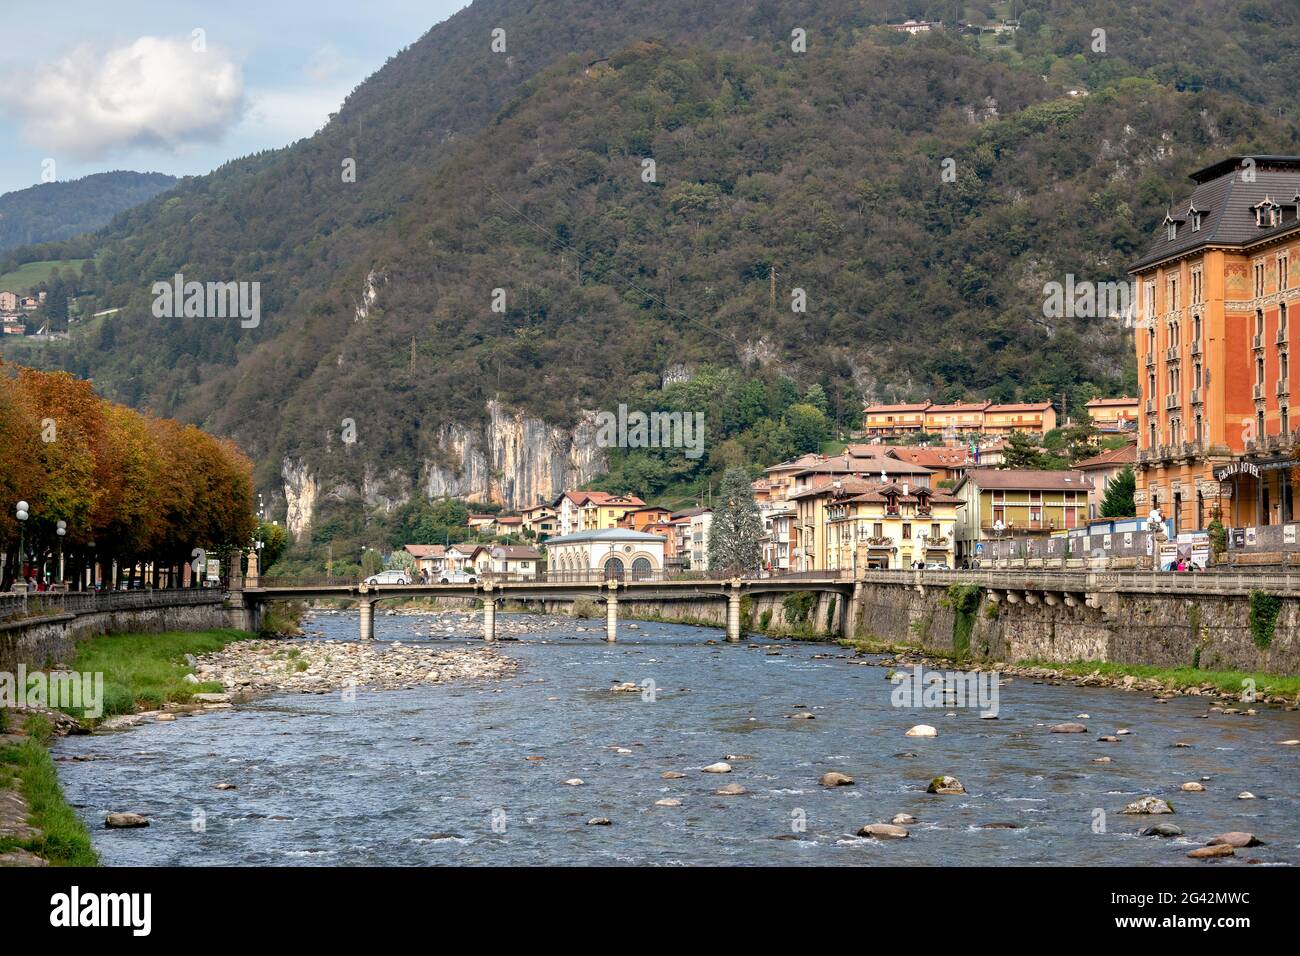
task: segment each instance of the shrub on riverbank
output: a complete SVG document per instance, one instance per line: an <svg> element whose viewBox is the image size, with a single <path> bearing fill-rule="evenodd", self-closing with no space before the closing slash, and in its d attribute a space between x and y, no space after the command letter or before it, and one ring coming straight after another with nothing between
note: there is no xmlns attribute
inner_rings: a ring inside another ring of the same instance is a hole
<svg viewBox="0 0 1300 956"><path fill-rule="evenodd" d="M22 794L31 809L31 824L42 832L42 837L28 841L0 838L0 854L15 849L25 849L47 860L53 865L96 866L99 862L84 824L65 800L53 761L46 747L50 732L49 722L31 715L24 724L28 737L19 744L0 747L0 788L12 787Z"/></svg>
<svg viewBox="0 0 1300 956"><path fill-rule="evenodd" d="M288 636L293 637L302 636L301 622L306 610L306 603L298 601L274 601L268 603L258 636L265 639Z"/></svg>
<svg viewBox="0 0 1300 956"><path fill-rule="evenodd" d="M1064 663L1037 660L1019 661L1019 666L1035 666L1055 669L1067 674L1082 676L1097 672L1103 677L1112 678L1130 676L1141 679L1157 679L1173 689L1210 685L1226 694L1239 695L1246 688L1245 680L1253 681L1255 695L1300 697L1300 676L1288 676L1256 672L1200 670L1193 667L1165 668L1153 666L1084 661Z"/></svg>
<svg viewBox="0 0 1300 956"><path fill-rule="evenodd" d="M232 642L250 638L251 634L234 630L156 634L115 634L92 638L80 644L71 668L75 672L104 673L104 716L133 712L141 708L157 708L168 702L188 702L196 692L219 692L224 688L218 683L187 683L184 677L194 671L185 661L185 656L214 652Z"/></svg>
<svg viewBox="0 0 1300 956"><path fill-rule="evenodd" d="M571 616L575 618L595 618L599 616L602 611L597 606L595 602L588 598L581 597L574 600L571 610Z"/></svg>

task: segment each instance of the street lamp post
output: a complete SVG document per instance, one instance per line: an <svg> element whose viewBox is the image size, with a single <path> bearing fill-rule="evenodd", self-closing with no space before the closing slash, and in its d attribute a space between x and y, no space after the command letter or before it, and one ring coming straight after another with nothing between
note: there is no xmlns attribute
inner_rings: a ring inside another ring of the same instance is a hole
<svg viewBox="0 0 1300 956"><path fill-rule="evenodd" d="M24 558L25 544L25 524L29 516L29 505L27 501L21 500L16 504L15 515L20 527L20 545L18 553L18 572L15 579L14 590L19 591L25 591L27 587Z"/></svg>
<svg viewBox="0 0 1300 956"><path fill-rule="evenodd" d="M58 583L62 585L64 577L63 540L66 535L67 526L65 521L59 520L56 525L56 533L58 537L59 552L58 575Z"/></svg>

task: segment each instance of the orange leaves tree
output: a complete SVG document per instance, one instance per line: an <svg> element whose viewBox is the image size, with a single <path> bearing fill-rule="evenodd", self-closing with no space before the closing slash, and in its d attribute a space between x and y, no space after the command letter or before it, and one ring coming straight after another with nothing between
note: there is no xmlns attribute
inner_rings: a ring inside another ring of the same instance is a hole
<svg viewBox="0 0 1300 956"><path fill-rule="evenodd" d="M30 517L21 530L29 563L53 570L55 551L61 544L71 580L82 581L81 571L95 561L104 569L117 565L119 577L133 578L152 566L155 584L175 585L196 548L220 557L249 545L255 528L250 462L237 448L196 428L146 416L96 396L90 384L68 375L7 367L0 364L0 536L5 556L2 588L9 588L17 571L20 530L13 511L17 500L29 501ZM55 529L59 520L66 522L66 536L60 541Z"/></svg>

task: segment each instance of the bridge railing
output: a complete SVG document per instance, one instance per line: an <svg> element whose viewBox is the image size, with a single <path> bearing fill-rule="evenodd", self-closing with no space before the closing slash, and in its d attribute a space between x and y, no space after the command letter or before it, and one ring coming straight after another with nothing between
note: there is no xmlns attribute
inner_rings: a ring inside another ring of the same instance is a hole
<svg viewBox="0 0 1300 956"><path fill-rule="evenodd" d="M991 588L1032 590L1037 589L1083 592L1090 591L1138 591L1189 594L1218 593L1248 593L1251 589L1283 594L1300 594L1300 572L1233 572L1211 571L1197 572L1076 570L986 569L973 570L868 570L859 573L863 581L869 583L948 585L955 584L975 584Z"/></svg>

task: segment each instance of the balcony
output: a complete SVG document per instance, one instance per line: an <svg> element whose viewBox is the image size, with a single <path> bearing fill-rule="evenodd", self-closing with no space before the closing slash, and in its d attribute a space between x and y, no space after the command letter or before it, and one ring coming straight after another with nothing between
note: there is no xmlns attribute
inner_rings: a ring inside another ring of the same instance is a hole
<svg viewBox="0 0 1300 956"><path fill-rule="evenodd" d="M1262 400L1264 397L1265 386L1262 382L1260 383L1256 383L1253 387L1253 398L1256 400Z"/></svg>
<svg viewBox="0 0 1300 956"><path fill-rule="evenodd" d="M1166 409L1175 409L1179 407L1180 403L1178 394L1172 393L1167 395L1165 405Z"/></svg>
<svg viewBox="0 0 1300 956"><path fill-rule="evenodd" d="M1287 345L1287 330L1284 328L1279 328L1276 333L1276 343L1283 346Z"/></svg>
<svg viewBox="0 0 1300 956"><path fill-rule="evenodd" d="M1201 390L1199 388L1195 388L1190 391L1190 403L1194 405L1202 404Z"/></svg>
<svg viewBox="0 0 1300 956"><path fill-rule="evenodd" d="M1165 361L1169 363L1175 362L1179 360L1179 350L1177 346L1170 346L1165 351Z"/></svg>
<svg viewBox="0 0 1300 956"><path fill-rule="evenodd" d="M1202 346L1200 340L1195 340L1191 343L1190 350L1191 355L1198 356L1202 354Z"/></svg>
<svg viewBox="0 0 1300 956"><path fill-rule="evenodd" d="M1155 363L1155 354L1154 350L1147 352L1146 358L1145 365L1149 367L1154 367Z"/></svg>
<svg viewBox="0 0 1300 956"><path fill-rule="evenodd" d="M1276 382L1276 395L1281 396L1286 396L1289 392L1289 386L1287 380L1281 379Z"/></svg>
<svg viewBox="0 0 1300 956"><path fill-rule="evenodd" d="M1148 414L1155 414L1156 410L1156 403L1154 398L1148 398L1145 403L1145 412Z"/></svg>
<svg viewBox="0 0 1300 956"><path fill-rule="evenodd" d="M1258 333L1253 336L1253 348L1257 350L1264 348L1264 337L1263 333Z"/></svg>

